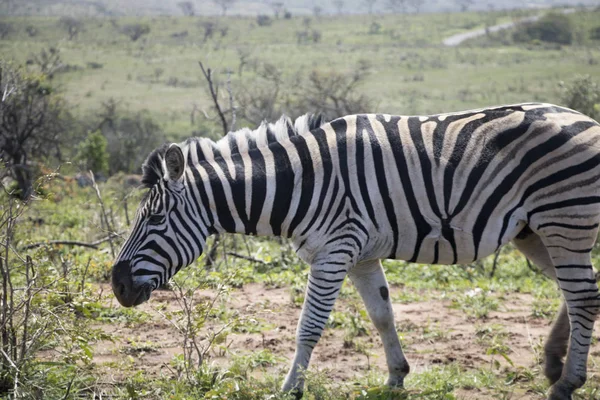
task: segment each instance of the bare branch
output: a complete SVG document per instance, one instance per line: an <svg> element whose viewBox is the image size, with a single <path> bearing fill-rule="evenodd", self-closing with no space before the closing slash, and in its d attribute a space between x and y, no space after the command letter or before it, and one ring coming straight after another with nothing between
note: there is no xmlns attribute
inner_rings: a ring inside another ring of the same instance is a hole
<svg viewBox="0 0 600 400"><path fill-rule="evenodd" d="M257 263L264 265L271 265L272 263L263 260L248 256L233 252L227 252L226 254L234 257Z"/></svg>
<svg viewBox="0 0 600 400"><path fill-rule="evenodd" d="M215 85L212 78L212 70L209 68L205 69L201 61L199 65L206 80L208 84L209 91L213 101L216 110L218 114L222 124L224 135L226 135L229 131L227 121L218 100L218 85Z"/></svg>
<svg viewBox="0 0 600 400"><path fill-rule="evenodd" d="M97 249L99 245L112 239L116 237L119 237L126 232L122 232L118 233L112 233L108 236L98 240L91 242L87 242L67 240L53 240L33 243L23 247L22 250L27 250L36 248L47 245L62 245L77 246L86 247L90 248Z"/></svg>

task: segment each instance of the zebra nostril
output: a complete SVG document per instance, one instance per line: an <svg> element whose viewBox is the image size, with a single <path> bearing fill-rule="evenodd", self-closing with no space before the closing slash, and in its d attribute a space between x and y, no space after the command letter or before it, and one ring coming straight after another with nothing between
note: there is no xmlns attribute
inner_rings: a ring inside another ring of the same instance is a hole
<svg viewBox="0 0 600 400"><path fill-rule="evenodd" d="M123 295L126 289L126 288L125 284L121 283L120 285L119 283L118 291L119 295Z"/></svg>

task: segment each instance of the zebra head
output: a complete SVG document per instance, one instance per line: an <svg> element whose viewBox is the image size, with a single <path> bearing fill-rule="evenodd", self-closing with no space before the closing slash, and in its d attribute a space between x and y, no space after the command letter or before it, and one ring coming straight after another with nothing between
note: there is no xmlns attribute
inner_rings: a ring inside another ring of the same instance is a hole
<svg viewBox="0 0 600 400"><path fill-rule="evenodd" d="M184 180L185 158L181 149L177 144L165 145L151 153L143 166L143 177L142 182L148 190L137 211L131 232L123 246L112 269L112 288L117 299L124 306L129 307L138 305L148 300L153 290L166 283L180 269L190 264L201 255L204 247L208 227L203 226L196 214L196 209L185 196L186 186Z"/></svg>

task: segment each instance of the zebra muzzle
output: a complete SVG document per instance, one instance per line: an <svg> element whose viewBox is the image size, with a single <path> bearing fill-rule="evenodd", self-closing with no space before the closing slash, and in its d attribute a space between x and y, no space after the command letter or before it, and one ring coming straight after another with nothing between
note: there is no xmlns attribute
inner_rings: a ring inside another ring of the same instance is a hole
<svg viewBox="0 0 600 400"><path fill-rule="evenodd" d="M146 283L137 286L132 279L131 266L129 262L125 261L121 261L113 266L112 275L112 286L115 296L121 305L125 307L131 307L136 306L146 301L150 298L153 288L152 284Z"/></svg>

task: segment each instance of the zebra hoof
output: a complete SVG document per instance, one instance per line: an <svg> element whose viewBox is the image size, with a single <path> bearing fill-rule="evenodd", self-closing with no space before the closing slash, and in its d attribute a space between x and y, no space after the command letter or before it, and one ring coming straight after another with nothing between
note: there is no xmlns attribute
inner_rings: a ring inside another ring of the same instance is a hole
<svg viewBox="0 0 600 400"><path fill-rule="evenodd" d="M556 384L551 387L548 396L548 400L572 400L572 395L574 388L569 384L564 383L562 384Z"/></svg>
<svg viewBox="0 0 600 400"><path fill-rule="evenodd" d="M392 388L403 388L404 386L404 377L392 377L390 376L386 382L385 385Z"/></svg>
<svg viewBox="0 0 600 400"><path fill-rule="evenodd" d="M302 399L303 395L303 390L297 389L293 389L290 393L293 397L294 399L298 400Z"/></svg>

